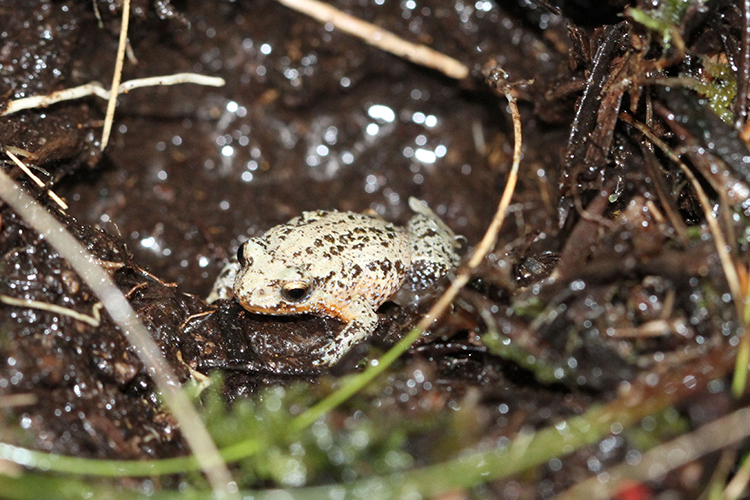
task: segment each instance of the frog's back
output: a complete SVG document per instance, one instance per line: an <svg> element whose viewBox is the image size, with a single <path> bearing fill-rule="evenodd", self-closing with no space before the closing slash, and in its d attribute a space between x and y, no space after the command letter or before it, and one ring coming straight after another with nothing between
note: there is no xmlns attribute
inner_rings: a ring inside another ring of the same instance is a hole
<svg viewBox="0 0 750 500"><path fill-rule="evenodd" d="M380 219L352 212L324 211L308 212L268 231L264 236L270 253L289 264L303 267L316 282L316 287L322 287L333 297L344 303L354 296L365 297L375 308L390 297L402 284L408 272L411 252L409 238L404 230Z"/></svg>

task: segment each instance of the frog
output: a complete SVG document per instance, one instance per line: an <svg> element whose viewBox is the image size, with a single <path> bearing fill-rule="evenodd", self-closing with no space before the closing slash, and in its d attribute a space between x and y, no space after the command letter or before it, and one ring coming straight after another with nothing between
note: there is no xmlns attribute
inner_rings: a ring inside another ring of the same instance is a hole
<svg viewBox="0 0 750 500"><path fill-rule="evenodd" d="M404 287L416 292L432 286L458 266L460 243L453 231L424 203L412 197L408 203L414 214L405 227L395 225L375 215L335 210L308 211L241 244L235 257L228 262L217 279L207 301L212 303L220 299L236 299L245 310L254 314L290 316L304 314L334 318L344 323L343 329L329 342L311 353L313 366L333 366L357 345L371 336L379 324L377 309Z"/></svg>

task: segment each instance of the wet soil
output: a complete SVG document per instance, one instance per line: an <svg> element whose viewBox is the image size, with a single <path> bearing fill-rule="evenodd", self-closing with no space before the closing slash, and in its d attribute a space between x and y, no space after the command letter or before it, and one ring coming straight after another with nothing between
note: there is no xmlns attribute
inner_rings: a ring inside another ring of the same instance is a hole
<svg viewBox="0 0 750 500"><path fill-rule="evenodd" d="M623 2L558 10L545 3L336 1L334 6L463 61L472 72L460 83L386 53L274 2L151 2L134 1L123 80L188 71L225 78L226 87L186 85L134 90L120 97L109 147L98 151L106 103L93 97L0 118L0 145L20 148L39 176L71 205L63 214L7 160L4 170L28 188L104 263L184 381L194 370L227 372L226 397L231 401L292 380L315 385L321 375L308 354L342 328L337 320L307 317L278 318L252 315L230 300L211 307L203 301L225 261L247 239L310 209L369 210L401 225L409 219L408 197L424 199L465 242L463 255L469 255L491 221L510 168L514 140L506 101L485 82L486 67L503 67L520 100L524 140L520 182L497 246L451 308L396 369L388 394L411 394L398 384L415 369L428 376L430 387L384 408L398 414L438 397L445 411L471 394L479 420L464 445L549 424L615 398L624 387L696 362L708 354L718 361L711 375L697 374L678 408L693 427L732 409L726 379L742 328L697 195L678 166L621 116L626 112L683 155L716 204L736 262L747 262L747 147L741 136L747 117L748 47L740 43L739 7L726 3L685 13L678 28L686 47L683 51L622 16ZM97 327L58 313L4 304L0 306L0 397L29 396L25 405L2 405L2 440L64 454L117 459L184 455L187 449L172 417L162 408L139 359L106 313ZM120 1L97 1L100 23L89 1L0 1L0 103L112 77L120 23ZM64 306L88 314L98 301L62 258L6 205L1 206L1 295ZM497 495L518 487L532 497L547 497L625 457L630 444L621 440L615 450L582 450L562 469L551 465L528 482L491 485ZM372 341L355 349L332 373L336 376L359 370L358 361L400 339L440 293L440 287L420 299L405 296L380 308L381 325ZM711 114L697 92L654 84L655 79L687 75L706 84L709 62L730 67L737 91L729 124ZM685 484L671 478L653 490L674 490L687 499L705 483ZM441 455L415 441L412 450L418 462ZM522 355L501 348L510 342Z"/></svg>

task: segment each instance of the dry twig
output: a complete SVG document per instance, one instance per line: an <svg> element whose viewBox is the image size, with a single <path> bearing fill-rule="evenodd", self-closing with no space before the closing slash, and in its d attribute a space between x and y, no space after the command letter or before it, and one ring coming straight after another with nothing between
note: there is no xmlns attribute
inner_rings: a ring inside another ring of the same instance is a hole
<svg viewBox="0 0 750 500"><path fill-rule="evenodd" d="M709 199L700 183L695 175L676 153L665 143L660 139L645 125L635 120L628 113L620 113L620 119L633 126L646 136L649 140L658 147L673 161L678 165L689 180L697 195L716 245L718 255L737 310L737 314L740 319L744 318L744 297L740 283L739 275L728 249L727 243L716 218L713 213Z"/></svg>
<svg viewBox="0 0 750 500"><path fill-rule="evenodd" d="M498 87L498 91L505 96L509 104L513 124L514 136L514 143L513 162L504 191L495 214L484 236L475 249L473 254L466 264L460 270L450 286L418 324L416 330L423 332L440 316L455 298L460 290L468 283L474 271L494 247L497 241L499 231L505 219L516 186L521 157L522 139L521 119L516 99L509 84L504 83Z"/></svg>
<svg viewBox="0 0 750 500"><path fill-rule="evenodd" d="M0 397L0 409L13 408L24 406L28 406L37 404L39 398L35 395L30 393L21 393L19 394L6 394Z"/></svg>
<svg viewBox="0 0 750 500"><path fill-rule="evenodd" d="M124 0L122 8L123 9L121 27L118 48L114 73L111 88L103 129L100 149L103 151L106 147L108 143L114 116L117 100L117 89L119 88L122 75L122 71L126 47L130 13L130 0Z"/></svg>
<svg viewBox="0 0 750 500"><path fill-rule="evenodd" d="M92 82L80 86L53 92L47 95L22 98L9 102L6 109L0 116L6 116L27 109L44 108L56 103L91 96L96 96L106 100L111 98L111 91L106 89L98 82ZM207 86L219 87L225 85L225 81L218 77L211 77L193 73L179 73L170 75L151 77L131 80L121 83L117 90L118 95L137 88L157 86L167 86L171 85L189 83Z"/></svg>
<svg viewBox="0 0 750 500"><path fill-rule="evenodd" d="M41 310L70 317L94 327L100 326L101 322L100 310L102 306L102 302L97 302L92 308L92 315L90 316L65 307L54 304L28 299L22 299L0 294L0 302L13 306L19 307L23 307Z"/></svg>
<svg viewBox="0 0 750 500"><path fill-rule="evenodd" d="M294 10L312 17L325 24L329 23L342 31L359 38L371 45L420 65L438 70L449 78L464 79L469 75L469 68L461 62L424 45L411 43L384 29L343 12L323 2L316 0L277 0L282 4Z"/></svg>
<svg viewBox="0 0 750 500"><path fill-rule="evenodd" d="M33 174L30 170L19 158L6 148L5 152L10 159L39 187L45 190L46 186L35 174ZM70 207L55 193L51 189L47 189L48 196L60 206L63 210L67 210Z"/></svg>

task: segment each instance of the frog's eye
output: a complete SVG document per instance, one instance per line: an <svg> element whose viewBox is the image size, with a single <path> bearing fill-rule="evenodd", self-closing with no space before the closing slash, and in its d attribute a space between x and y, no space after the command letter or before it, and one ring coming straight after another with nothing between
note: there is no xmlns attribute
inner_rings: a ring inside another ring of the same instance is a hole
<svg viewBox="0 0 750 500"><path fill-rule="evenodd" d="M284 299L290 302L301 302L309 297L311 289L310 283L306 281L292 281L284 284L281 290L281 294Z"/></svg>
<svg viewBox="0 0 750 500"><path fill-rule="evenodd" d="M245 244L241 244L238 249L237 254L237 259L240 264L243 268L247 266L247 262L244 256L244 252L243 252Z"/></svg>

